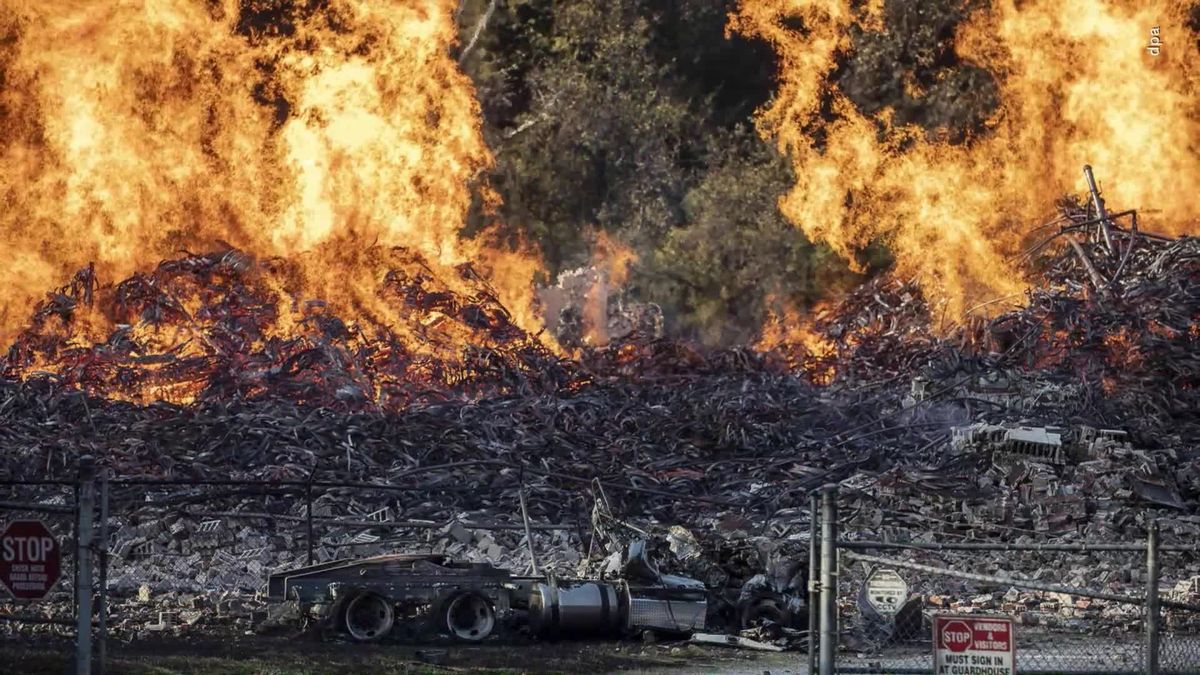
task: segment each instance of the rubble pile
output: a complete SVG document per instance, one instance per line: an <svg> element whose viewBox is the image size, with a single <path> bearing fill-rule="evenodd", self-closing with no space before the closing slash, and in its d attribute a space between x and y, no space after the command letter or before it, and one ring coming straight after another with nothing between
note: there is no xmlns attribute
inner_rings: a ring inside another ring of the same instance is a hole
<svg viewBox="0 0 1200 675"><path fill-rule="evenodd" d="M366 319L350 323L325 302L307 297L299 268L285 259L257 260L235 249L165 261L151 272L135 275L115 285L102 285L91 267L80 270L67 285L49 294L34 310L30 325L19 335L0 364L0 372L11 378L46 379L105 398L147 403L162 401L185 403L278 397L307 405L347 409L395 409L423 402L527 392L564 386L566 378L556 356L538 340L518 327L495 293L468 263L456 267L457 278L440 278L419 255L408 250L374 248L354 263L374 271L379 284L351 301ZM368 302L390 309L388 318L374 316Z"/></svg>
<svg viewBox="0 0 1200 675"><path fill-rule="evenodd" d="M1141 434L1147 442L1164 443L1170 435L1194 437L1200 432L1194 411L1200 406L1200 327L1200 239L1187 237L1171 240L1118 230L1113 234L1124 244L1119 254L1109 254L1096 242L1079 244L1079 256L1069 247L1031 259L1036 282L1018 308L989 318L977 316L956 327L944 327L916 287L885 276L870 282L818 315L814 328L836 349L828 356L811 356L802 345L781 345L782 352L798 356L802 365L828 366L836 375L833 385L860 386L896 378L921 377L935 385L960 386L956 380L974 378L977 388L958 391L960 399L987 392L997 378L1009 399L994 401L992 418L1002 418L1023 393L1027 401L1048 395L1059 400L1043 401L1044 411L1061 415L1055 424L1092 422ZM1066 221L1082 220L1086 215L1067 211ZM1096 288L1092 273L1104 282ZM1031 412L1028 406L1019 406L1020 413Z"/></svg>
<svg viewBox="0 0 1200 675"><path fill-rule="evenodd" d="M514 326L492 292L466 268L459 271L476 292L467 297L419 270L419 262L398 251L379 254L397 266L380 292L413 313L409 331L430 348L418 351L400 337L349 326L317 304L304 307L299 332L285 337L271 331L287 302L274 290L272 264L252 262L235 252L184 258L106 290L86 271L38 307L34 322L10 350L0 388L0 478L72 477L80 455L94 456L103 474L126 479L311 481L317 560L395 550L435 550L524 570L530 562L518 503L524 489L542 568L571 569L598 553L590 514L601 491L612 513L644 530L666 532L673 525L699 534L700 558L679 555L678 566L697 577L748 575L725 545L770 540L799 544L807 535L808 491L826 482L844 483L847 536L903 542L957 538L1011 541L1119 541L1143 537L1147 508L1158 516L1166 542L1192 542L1200 531L1200 420L1196 386L1200 371L1200 239L1165 241L1117 229L1117 255L1088 244L1040 249L1030 262L1041 276L1020 308L947 328L915 287L883 277L860 288L817 319L813 329L836 348L823 355L798 346L763 355L748 349L707 350L635 330L610 344L563 359ZM113 585L131 593L144 586L181 593L256 588L267 570L303 559L307 551L303 487L119 485L113 491ZM1039 578L1105 559L1103 555L1003 554L988 558L984 567ZM78 322L97 310L119 325L104 341L81 345ZM1163 570L1173 584L1200 573L1189 562ZM1028 605L1031 597L989 602ZM1103 584L1137 584L1117 575ZM1071 607L1091 618L1094 607Z"/></svg>

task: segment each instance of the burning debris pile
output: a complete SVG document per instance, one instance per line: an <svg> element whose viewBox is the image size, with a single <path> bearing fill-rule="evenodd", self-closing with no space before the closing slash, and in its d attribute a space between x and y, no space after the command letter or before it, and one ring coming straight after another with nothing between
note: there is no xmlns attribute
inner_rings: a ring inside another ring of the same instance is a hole
<svg viewBox="0 0 1200 675"><path fill-rule="evenodd" d="M350 324L325 302L300 296L302 267L281 259L256 260L237 250L165 261L151 272L135 275L115 285L101 285L91 267L79 271L70 282L37 305L30 326L18 336L2 364L9 377L51 376L61 386L80 389L96 396L147 403L159 400L180 403L280 397L311 405L344 408L379 407L392 409L423 401L513 393L562 386L566 374L549 348L515 325L493 290L467 263L454 268L455 279L443 279L417 253L397 248L369 250L359 261L380 271L376 299L397 310L406 320L401 324L370 320L370 308L355 308L369 319Z"/></svg>
<svg viewBox="0 0 1200 675"><path fill-rule="evenodd" d="M1132 231L1109 225L1110 247L1097 237L1084 242L1068 238L1069 245L1047 251L1053 236L1033 246L1026 257L1035 271L1036 284L1018 308L990 317L977 316L949 328L916 287L885 276L860 288L816 317L815 334L827 347L814 354L810 340L776 345L795 368L834 373L834 386L872 383L916 377L929 384L918 395L931 394L956 396L965 409L991 403L993 417L1011 417L1019 396L992 398L987 389L1030 392L1041 384L1071 388L1071 401L1059 401L1047 390L1014 412L1033 413L1038 406L1053 424L1092 423L1145 433L1145 442L1170 442L1169 435L1197 436L1194 412L1200 404L1200 360L1197 349L1200 344L1200 240L1192 238L1167 239L1136 231L1136 213ZM1061 217L1044 226L1058 228L1057 237L1098 226L1090 212L1068 201Z"/></svg>
<svg viewBox="0 0 1200 675"><path fill-rule="evenodd" d="M388 270L378 293L410 314L402 339L378 328L344 322L320 303L304 303L287 293L288 266L282 261L255 261L237 252L182 258L109 288L86 271L45 301L9 353L0 392L0 440L6 448L0 475L17 480L72 475L77 456L92 455L109 476L181 480L241 479L313 482L316 559L420 549L524 569L531 563L517 507L523 489L535 531L532 544L545 570L595 565L604 557L587 517L601 490L612 516L677 544L670 572L746 581L764 559L728 552L783 542L796 548L807 533L808 491L828 481L842 482L858 500L847 530L853 536L917 542L941 536L993 539L1109 540L1141 537L1145 508L1158 509L1167 542L1193 539L1200 532L1197 398L1200 240L1164 240L1113 225L1111 248L1098 237L1061 246L1042 245L1030 259L1044 278L1019 308L947 328L914 286L880 278L819 315L803 344L782 344L771 354L742 349L706 350L638 333L564 359L512 324L494 294L465 266L457 270L473 294L455 293L405 250L376 253ZM130 593L143 586L196 594L218 583L248 591L263 572L297 562L305 554L304 503L296 491L177 486L114 491L113 582ZM1031 557L1005 572L1042 575L1085 561ZM1087 212L1068 208L1059 225L1066 234L1091 226ZM90 344L88 331L110 323L117 329ZM1200 566L1177 567L1181 581L1200 572ZM205 572L184 573L181 560Z"/></svg>

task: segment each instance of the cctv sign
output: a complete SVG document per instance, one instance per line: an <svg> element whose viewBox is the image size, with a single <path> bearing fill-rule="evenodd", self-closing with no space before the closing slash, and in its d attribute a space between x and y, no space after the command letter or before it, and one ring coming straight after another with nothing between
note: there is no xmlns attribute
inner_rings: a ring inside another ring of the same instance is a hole
<svg viewBox="0 0 1200 675"><path fill-rule="evenodd" d="M1016 671L1014 621L1009 617L950 615L936 615L933 622L934 670L935 675L1014 675Z"/></svg>
<svg viewBox="0 0 1200 675"><path fill-rule="evenodd" d="M883 616L894 617L908 598L909 591L907 583L892 569L877 569L870 574L866 581L866 597L870 605Z"/></svg>

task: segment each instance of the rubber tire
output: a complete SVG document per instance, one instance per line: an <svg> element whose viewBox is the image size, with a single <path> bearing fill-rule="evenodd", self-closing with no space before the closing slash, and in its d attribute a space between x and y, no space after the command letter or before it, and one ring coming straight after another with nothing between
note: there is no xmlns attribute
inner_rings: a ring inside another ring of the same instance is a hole
<svg viewBox="0 0 1200 675"><path fill-rule="evenodd" d="M490 600L481 594L473 592L465 592L452 596L442 605L442 609L439 613L442 627L453 639L465 642L474 643L483 641L494 633L498 623L494 608ZM481 625L474 630L468 630L455 626L455 613L461 609L460 604L469 602L477 604L473 613L479 613L476 617Z"/></svg>
<svg viewBox="0 0 1200 675"><path fill-rule="evenodd" d="M340 616L341 629L354 641L363 643L376 642L382 639L391 632L395 624L395 613L391 602L377 594L368 592L359 594L347 600ZM351 623L351 618L360 603L368 602L379 603L378 612L379 624L371 629L356 629Z"/></svg>
<svg viewBox="0 0 1200 675"><path fill-rule="evenodd" d="M759 597L745 604L739 613L738 622L741 629L752 628L757 620L768 619L785 626L790 625L790 614L780 605L775 598L767 597Z"/></svg>

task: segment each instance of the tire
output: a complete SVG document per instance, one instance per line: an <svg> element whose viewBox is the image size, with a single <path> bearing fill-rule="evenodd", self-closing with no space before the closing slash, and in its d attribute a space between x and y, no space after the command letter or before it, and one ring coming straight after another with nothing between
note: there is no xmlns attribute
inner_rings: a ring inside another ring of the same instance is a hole
<svg viewBox="0 0 1200 675"><path fill-rule="evenodd" d="M744 629L751 628L766 620L772 621L786 627L790 622L790 616L786 609L780 606L776 599L769 597L759 597L745 604L739 613L739 628Z"/></svg>
<svg viewBox="0 0 1200 675"><path fill-rule="evenodd" d="M394 608L389 600L375 593L362 593L348 600L342 613L342 628L355 642L376 642L388 635L394 626L395 618Z"/></svg>
<svg viewBox="0 0 1200 675"><path fill-rule="evenodd" d="M479 642L490 636L495 630L497 623L495 612L490 600L478 593L470 592L455 595L443 605L442 626L452 638L467 642Z"/></svg>

